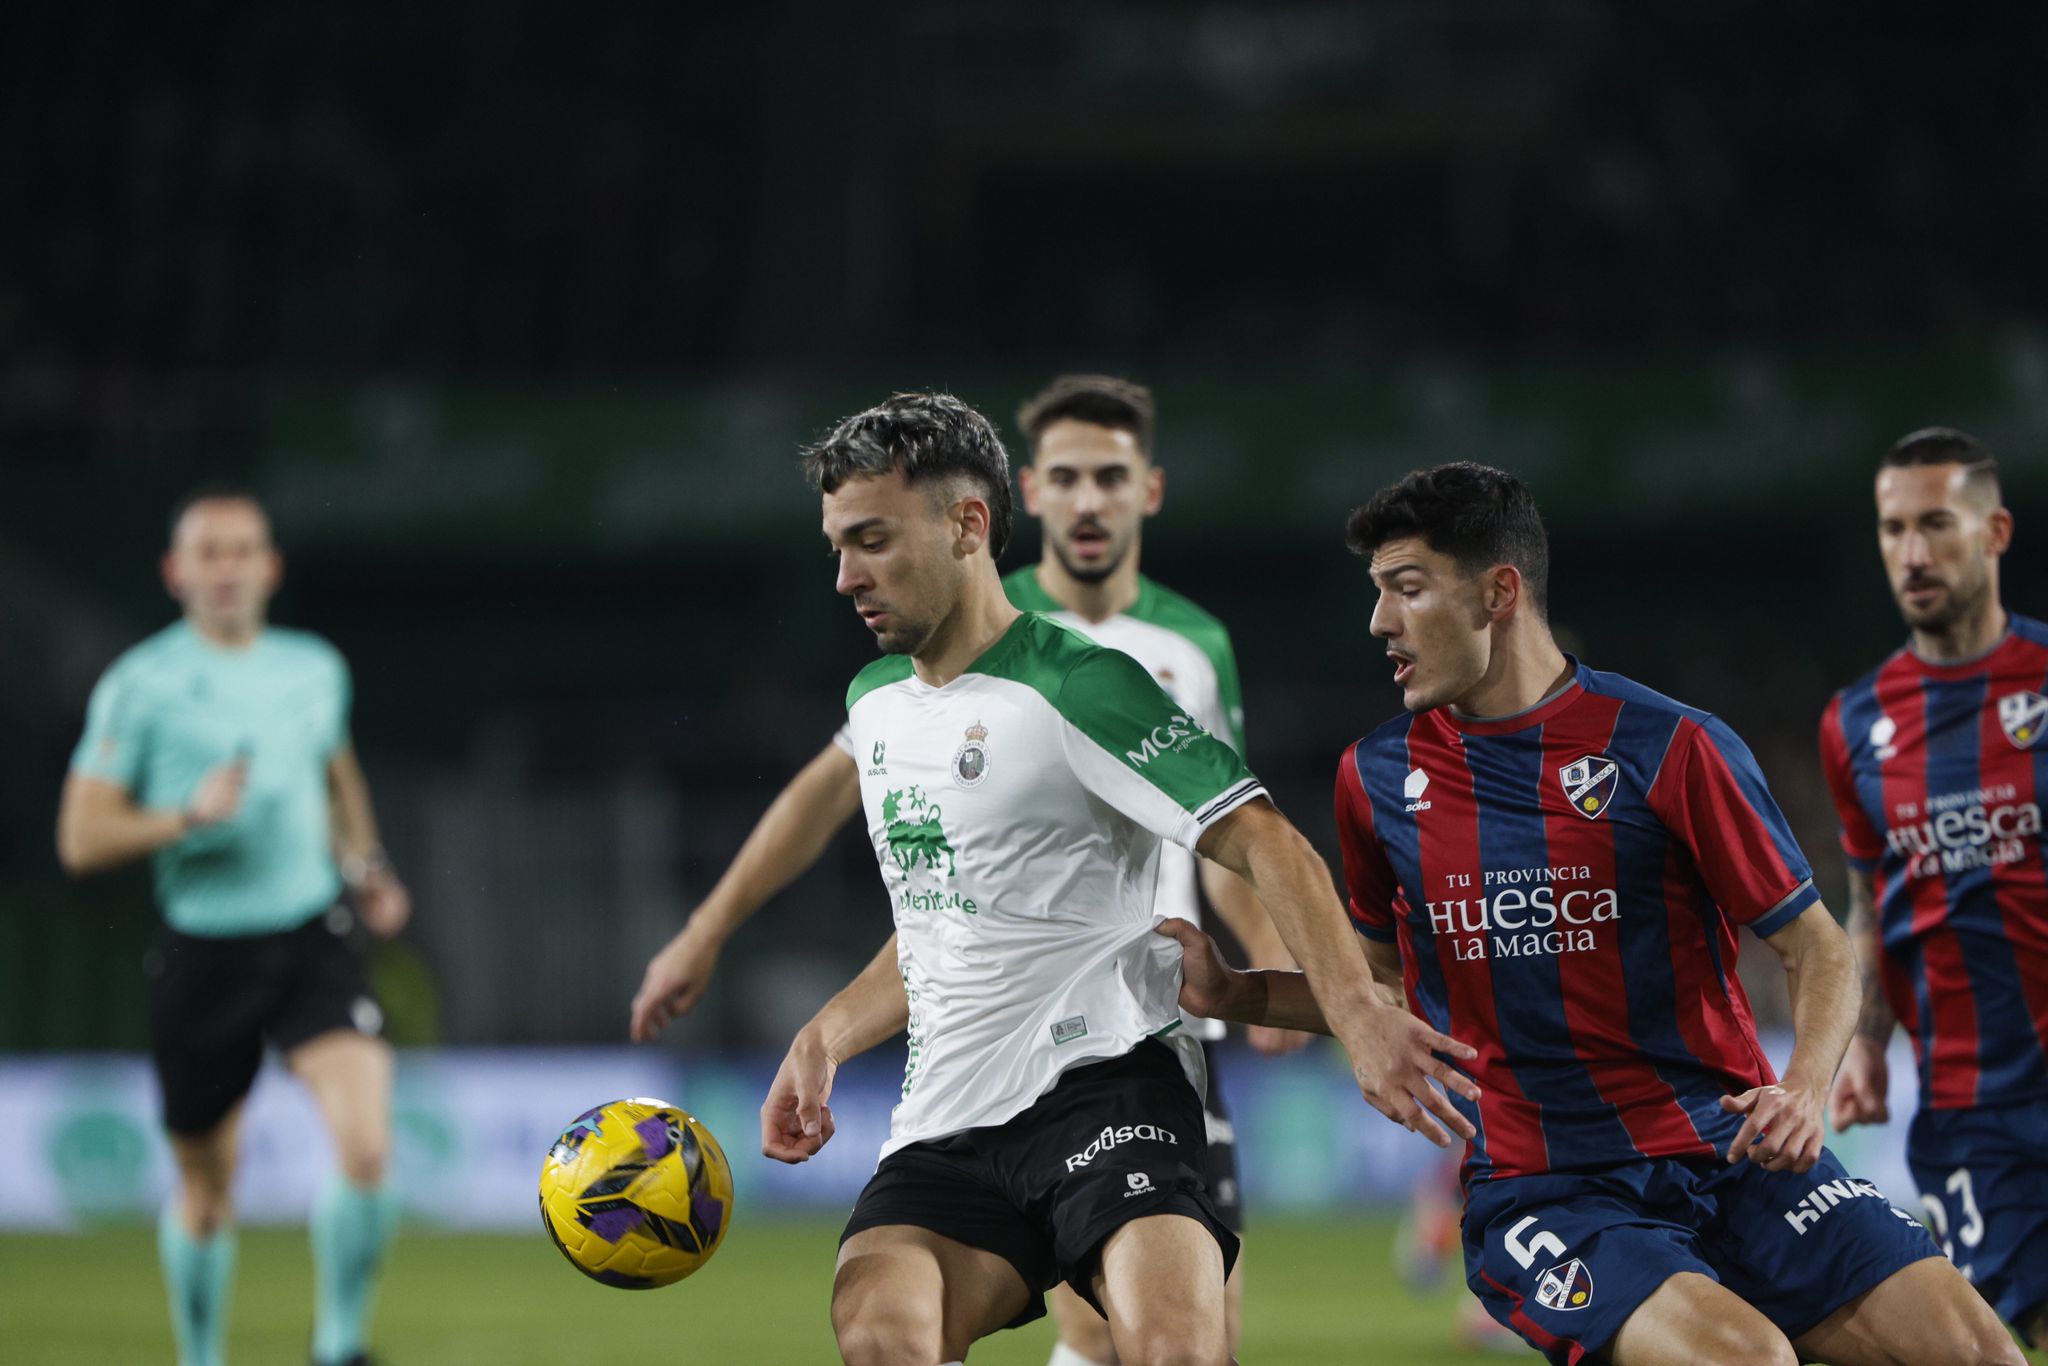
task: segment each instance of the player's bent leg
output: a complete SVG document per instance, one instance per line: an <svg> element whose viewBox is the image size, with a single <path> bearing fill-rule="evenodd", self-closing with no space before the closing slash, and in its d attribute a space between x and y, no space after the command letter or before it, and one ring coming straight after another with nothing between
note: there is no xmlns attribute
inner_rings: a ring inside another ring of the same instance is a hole
<svg viewBox="0 0 2048 1366"><path fill-rule="evenodd" d="M1615 1366L1796 1366L1798 1359L1790 1342L1766 1316L1707 1275L1683 1271L1668 1278L1628 1316L1611 1345L1608 1358Z"/></svg>
<svg viewBox="0 0 2048 1366"><path fill-rule="evenodd" d="M1836 1311L1795 1341L1802 1360L1829 1362L1833 1366L2025 1366L2025 1359L1992 1309L1944 1257L1932 1256L1904 1267Z"/></svg>
<svg viewBox="0 0 2048 1366"><path fill-rule="evenodd" d="M1119 1359L1126 1366L1221 1366L1230 1359L1222 1292L1225 1279L1224 1253L1214 1231L1197 1219L1184 1214L1164 1213L1139 1218L1119 1226L1104 1242L1091 1284L1108 1320Z"/></svg>
<svg viewBox="0 0 2048 1366"><path fill-rule="evenodd" d="M1015 1267L1002 1255L972 1247L914 1225L891 1224L867 1228L849 1236L840 1247L832 1300L832 1319L841 1357L850 1366L932 1366L964 1358L970 1343L1011 1323L1027 1306L1032 1294Z"/></svg>
<svg viewBox="0 0 2048 1366"><path fill-rule="evenodd" d="M1229 1351L1234 1360L1241 1343L1243 1298L1243 1278L1245 1254L1241 1244L1237 1258L1230 1270L1225 1289L1226 1340Z"/></svg>
<svg viewBox="0 0 2048 1366"><path fill-rule="evenodd" d="M1063 1281L1054 1288L1049 1297L1051 1312L1057 1331L1057 1344L1047 1366L1120 1366L1107 1320Z"/></svg>

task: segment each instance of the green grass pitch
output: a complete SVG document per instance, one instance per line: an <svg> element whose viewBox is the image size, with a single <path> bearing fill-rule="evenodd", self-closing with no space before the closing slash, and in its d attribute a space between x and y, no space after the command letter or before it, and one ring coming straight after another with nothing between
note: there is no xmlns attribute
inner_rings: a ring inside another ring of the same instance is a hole
<svg viewBox="0 0 2048 1366"><path fill-rule="evenodd" d="M376 1344L387 1366L555 1366L568 1361L686 1360L711 1363L834 1363L827 1307L838 1223L758 1217L738 1222L714 1260L697 1277L650 1293L617 1291L587 1281L570 1268L537 1227L530 1237L460 1235L408 1230L395 1246L380 1306ZM1449 1346L1463 1284L1454 1278L1427 1299L1411 1296L1388 1269L1391 1222L1259 1220L1248 1243L1245 1361L1257 1363L1379 1363L1383 1366L1435 1366L1483 1360ZM76 1236L0 1235L0 1358L26 1366L100 1366L173 1360L151 1228L124 1226ZM304 1362L310 1329L311 1271L303 1231L264 1228L241 1233L229 1358L231 1365ZM971 1354L974 1366L1044 1366L1052 1333L1043 1321L987 1340Z"/></svg>
<svg viewBox="0 0 2048 1366"><path fill-rule="evenodd" d="M712 1263L696 1277L660 1291L623 1293L576 1275L537 1227L530 1237L407 1231L395 1247L380 1309L376 1342L385 1366L557 1366L565 1362L640 1361L787 1364L836 1362L826 1313L837 1222L761 1218L740 1221ZM1390 1219L1288 1220L1258 1220L1249 1243L1244 1362L1274 1366L1448 1366L1485 1361L1541 1361L1534 1353L1476 1354L1453 1346L1453 1329L1466 1294L1456 1273L1427 1297L1412 1295L1389 1270ZM76 1236L0 1235L0 1360L21 1366L100 1366L171 1362L172 1354L151 1228L124 1226ZM310 1328L310 1264L303 1230L265 1228L242 1232L229 1359L232 1366L305 1362ZM1043 1366L1051 1347L1051 1327L1044 1321L985 1340L971 1355L973 1366Z"/></svg>

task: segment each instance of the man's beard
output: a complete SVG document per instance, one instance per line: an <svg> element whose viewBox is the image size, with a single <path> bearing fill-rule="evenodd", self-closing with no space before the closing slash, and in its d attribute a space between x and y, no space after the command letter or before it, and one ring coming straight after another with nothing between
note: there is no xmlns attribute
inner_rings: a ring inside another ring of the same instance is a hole
<svg viewBox="0 0 2048 1366"><path fill-rule="evenodd" d="M1052 542L1053 551L1068 575L1079 582L1093 584L1102 582L1116 572L1128 551L1118 551L1095 565L1083 565L1072 558L1064 540L1056 540Z"/></svg>
<svg viewBox="0 0 2048 1366"><path fill-rule="evenodd" d="M902 622L900 618L901 625L886 629L876 635L877 646L883 654L914 655L928 643L936 628L934 624Z"/></svg>
<svg viewBox="0 0 2048 1366"><path fill-rule="evenodd" d="M1953 631L1957 626L1980 612L1988 595L1988 579L1968 584L1946 583L1947 593L1935 606L1918 611L1900 602L1901 613L1909 628L1937 636L1945 635Z"/></svg>

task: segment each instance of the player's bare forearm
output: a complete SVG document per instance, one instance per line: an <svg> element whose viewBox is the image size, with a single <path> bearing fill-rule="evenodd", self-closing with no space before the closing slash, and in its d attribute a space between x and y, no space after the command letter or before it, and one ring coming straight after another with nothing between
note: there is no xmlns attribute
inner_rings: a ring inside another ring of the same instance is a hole
<svg viewBox="0 0 2048 1366"><path fill-rule="evenodd" d="M1202 890L1209 903L1243 948L1252 966L1264 968L1293 968L1296 964L1271 917L1253 889L1243 878L1217 863L1204 859L1199 863L1199 876Z"/></svg>
<svg viewBox="0 0 2048 1366"><path fill-rule="evenodd" d="M877 1045L907 1027L908 1006L897 955L897 938L893 933L863 971L845 988L827 1002L801 1032L817 1042L834 1065Z"/></svg>
<svg viewBox="0 0 2048 1366"><path fill-rule="evenodd" d="M1342 1034L1346 1019L1355 1019L1378 1004L1356 935L1335 896L1327 866L1306 839L1267 801L1261 798L1239 808L1205 832L1197 851L1246 880L1266 908L1286 948L1301 966L1331 1032Z"/></svg>
<svg viewBox="0 0 2048 1366"><path fill-rule="evenodd" d="M1889 1040L1897 1020L1882 990L1882 948L1879 934L1873 881L1868 874L1852 868L1848 870L1849 906L1846 929L1853 949L1860 979L1860 999L1856 1032L1881 1044Z"/></svg>
<svg viewBox="0 0 2048 1366"><path fill-rule="evenodd" d="M351 744L344 744L330 757L327 770L330 801L330 817L336 858L345 868L358 861L374 861L381 858L381 843L366 778Z"/></svg>
<svg viewBox="0 0 2048 1366"><path fill-rule="evenodd" d="M689 928L721 945L759 908L817 862L838 830L861 809L857 763L836 745L828 745L791 779L763 814L716 885L689 918Z"/></svg>
<svg viewBox="0 0 2048 1366"><path fill-rule="evenodd" d="M105 781L74 774L67 777L60 802L56 839L59 862L70 875L81 876L115 868L150 854L183 838L191 828L185 811L141 808L124 788Z"/></svg>
<svg viewBox="0 0 2048 1366"><path fill-rule="evenodd" d="M1795 1033L1794 1051L1786 1066L1783 1085L1825 1095L1857 1024L1857 965L1849 940L1824 906L1816 903L1785 927L1763 941L1779 954L1786 971Z"/></svg>

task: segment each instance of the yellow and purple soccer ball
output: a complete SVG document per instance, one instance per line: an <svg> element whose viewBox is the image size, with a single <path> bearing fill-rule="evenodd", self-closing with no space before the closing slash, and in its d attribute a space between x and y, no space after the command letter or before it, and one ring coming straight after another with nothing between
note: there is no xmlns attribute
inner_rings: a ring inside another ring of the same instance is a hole
<svg viewBox="0 0 2048 1366"><path fill-rule="evenodd" d="M721 1148L707 1128L690 1113L660 1100L630 1097L593 1108L574 1120L550 1148L540 1176L539 1201L543 1224L566 1258L582 1272L603 1284L632 1290L665 1286L693 1274L712 1257L729 1227L733 1206L732 1174Z"/></svg>

